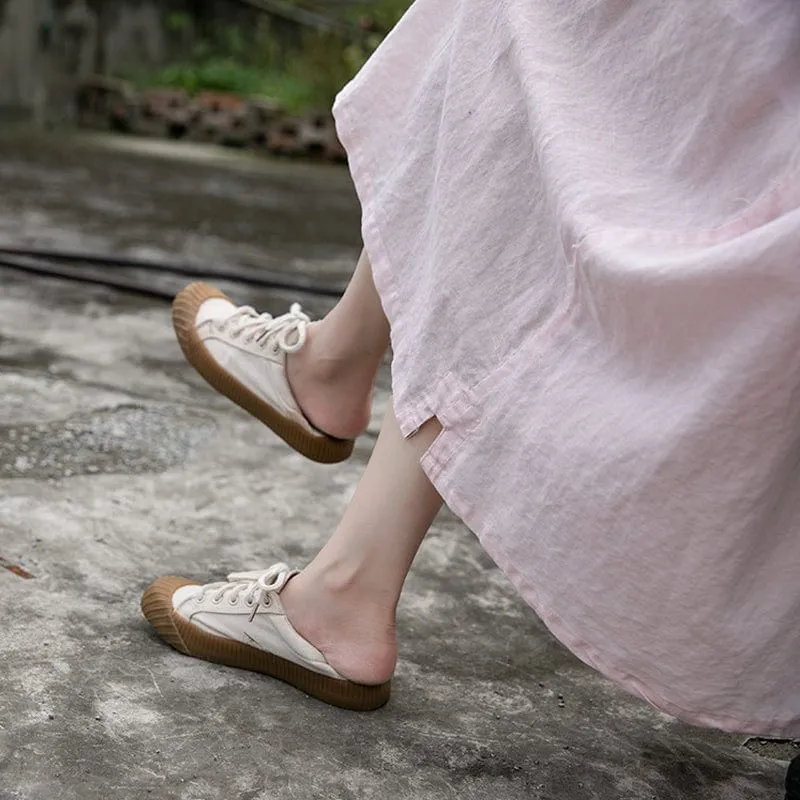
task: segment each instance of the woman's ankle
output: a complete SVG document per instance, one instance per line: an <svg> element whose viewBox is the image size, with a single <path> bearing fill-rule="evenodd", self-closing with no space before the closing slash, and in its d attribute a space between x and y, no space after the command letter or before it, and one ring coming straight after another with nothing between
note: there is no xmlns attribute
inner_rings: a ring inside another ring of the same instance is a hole
<svg viewBox="0 0 800 800"><path fill-rule="evenodd" d="M373 385L380 362L371 357L355 353L350 357L331 355L321 338L319 329L312 326L309 330L308 341L301 351L287 355L286 370L287 380L302 411L313 425L328 434L337 438L348 439L354 438L365 430L370 420Z"/></svg>
<svg viewBox="0 0 800 800"><path fill-rule="evenodd" d="M394 611L382 608L382 602L372 603L368 597L357 598L356 593L330 592L313 579L309 580L301 573L292 580L282 592L281 597L287 617L297 632L323 653L328 663L344 677L357 683L378 684L387 681L394 672L397 656L397 643Z"/></svg>

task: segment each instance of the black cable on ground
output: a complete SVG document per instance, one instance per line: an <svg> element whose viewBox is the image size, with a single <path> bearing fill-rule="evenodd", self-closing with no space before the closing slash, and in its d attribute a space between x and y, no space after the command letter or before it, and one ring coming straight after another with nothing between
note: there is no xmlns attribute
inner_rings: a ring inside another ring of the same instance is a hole
<svg viewBox="0 0 800 800"><path fill-rule="evenodd" d="M258 274L210 267L106 255L47 249L0 246L0 266L34 274L102 285L122 291L168 300L172 299L172 292L138 282L127 277L113 274L98 274L97 267L109 267L113 270L133 269L199 279L223 280L261 288L327 297L338 299L343 292L343 288L316 284L312 280L302 279L289 280L279 274L262 272ZM90 269L81 269L81 265Z"/></svg>
<svg viewBox="0 0 800 800"><path fill-rule="evenodd" d="M39 261L31 258L0 255L0 266L19 271L47 277L54 277L112 288L124 292L171 301L174 297L174 293L151 286L146 286L140 283L117 277L100 276L95 273L91 274L74 268L60 268L44 261Z"/></svg>

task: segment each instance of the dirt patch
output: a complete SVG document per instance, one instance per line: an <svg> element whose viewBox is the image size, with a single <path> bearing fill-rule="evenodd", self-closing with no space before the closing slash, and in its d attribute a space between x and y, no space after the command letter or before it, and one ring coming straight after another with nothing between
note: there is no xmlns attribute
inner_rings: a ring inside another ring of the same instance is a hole
<svg viewBox="0 0 800 800"><path fill-rule="evenodd" d="M800 740L779 740L759 738L751 738L746 741L744 746L756 754L762 757L782 761L790 761L800 754Z"/></svg>

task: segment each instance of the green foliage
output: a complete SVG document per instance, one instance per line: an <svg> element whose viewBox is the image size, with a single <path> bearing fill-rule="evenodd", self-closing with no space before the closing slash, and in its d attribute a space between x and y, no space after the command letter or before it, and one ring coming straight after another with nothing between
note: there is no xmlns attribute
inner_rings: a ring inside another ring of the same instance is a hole
<svg viewBox="0 0 800 800"><path fill-rule="evenodd" d="M192 24L192 19L190 14L182 12L173 12L166 15L165 24L168 31L179 33L184 32L190 28Z"/></svg>
<svg viewBox="0 0 800 800"><path fill-rule="evenodd" d="M261 72L243 66L230 59L210 58L198 63L179 63L170 65L153 75L146 76L144 81L153 85L180 88L192 95L204 90L236 93L246 95L258 93L262 78Z"/></svg>
<svg viewBox="0 0 800 800"><path fill-rule="evenodd" d="M139 85L181 88L193 95L201 91L231 92L239 95L268 97L278 101L290 111L297 112L310 108L329 108L337 92L358 71L381 41L381 35L372 31L389 30L406 10L411 0L374 0L351 8L346 15L356 33L348 40L338 34L308 30L301 37L300 46L287 51L277 40L266 17L251 31L230 27L220 29L211 38L197 41L185 58L154 73L127 75ZM166 20L167 29L175 33L183 33L193 27L192 16L184 13L170 13Z"/></svg>

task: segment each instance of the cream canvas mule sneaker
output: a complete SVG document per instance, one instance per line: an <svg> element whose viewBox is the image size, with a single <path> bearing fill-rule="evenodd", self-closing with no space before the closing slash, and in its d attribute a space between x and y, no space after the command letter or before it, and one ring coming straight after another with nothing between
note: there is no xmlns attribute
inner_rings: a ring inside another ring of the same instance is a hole
<svg viewBox="0 0 800 800"><path fill-rule="evenodd" d="M318 430L307 420L294 397L286 376L286 356L301 349L305 343L310 319L296 303L287 314L277 317L258 313L250 307L237 307L222 293L208 284L194 283L182 290L173 301L173 325L181 348L187 360L211 386L264 423L290 446L311 460L322 463L336 463L346 460L353 451L354 441L335 439Z"/></svg>
<svg viewBox="0 0 800 800"><path fill-rule="evenodd" d="M279 594L296 572L281 562L266 570L230 574L227 581L201 585L184 578L171 576L159 578L144 592L141 602L142 612L163 639L181 653L225 665L259 672L286 682L317 699L342 708L361 711L374 710L389 700L391 682L375 685L361 685L345 679L328 664L323 654L296 632L286 616Z"/></svg>

